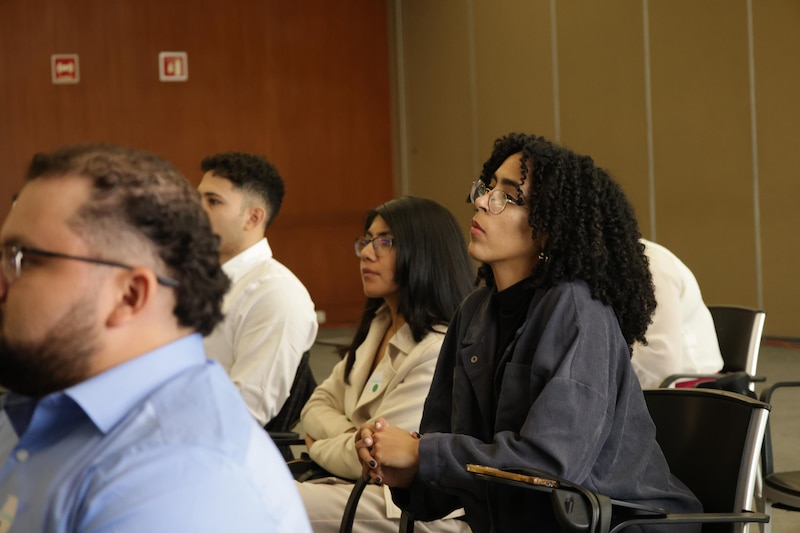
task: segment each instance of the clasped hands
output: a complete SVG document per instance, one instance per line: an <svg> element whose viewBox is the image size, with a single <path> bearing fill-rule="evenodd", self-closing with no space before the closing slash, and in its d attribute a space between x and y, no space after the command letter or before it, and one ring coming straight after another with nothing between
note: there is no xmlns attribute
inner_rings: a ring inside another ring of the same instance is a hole
<svg viewBox="0 0 800 533"><path fill-rule="evenodd" d="M362 477L378 485L385 484L391 487L409 487L419 468L419 434L415 433L411 434L401 428L391 425L382 417L373 422L361 425L355 435L355 448L362 467Z"/></svg>

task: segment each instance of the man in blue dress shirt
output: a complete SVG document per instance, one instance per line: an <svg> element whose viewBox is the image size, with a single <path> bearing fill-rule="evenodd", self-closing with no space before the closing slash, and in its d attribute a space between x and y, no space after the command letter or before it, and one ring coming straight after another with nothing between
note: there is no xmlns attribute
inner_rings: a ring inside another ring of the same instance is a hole
<svg viewBox="0 0 800 533"><path fill-rule="evenodd" d="M0 419L0 532L258 532L310 531L303 507L283 459L250 414L222 368L205 358L201 335L208 334L222 318L220 306L229 282L218 264L217 244L195 189L175 169L155 156L119 147L86 144L33 157L26 182L0 232L2 271L0 278L0 385L8 389Z"/></svg>

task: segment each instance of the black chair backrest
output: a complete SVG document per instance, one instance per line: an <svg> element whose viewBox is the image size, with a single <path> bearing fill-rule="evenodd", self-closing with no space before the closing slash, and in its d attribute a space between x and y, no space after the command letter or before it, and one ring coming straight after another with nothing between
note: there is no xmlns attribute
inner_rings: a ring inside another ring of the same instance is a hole
<svg viewBox="0 0 800 533"><path fill-rule="evenodd" d="M298 423L302 409L316 387L316 382L310 367L309 360L310 354L308 351L303 354L291 388L289 397L277 415L265 425L265 429L270 432L286 432L290 430Z"/></svg>
<svg viewBox="0 0 800 533"><path fill-rule="evenodd" d="M721 353L724 362L723 373L743 371L755 376L755 367L757 363L758 351L765 315L763 311L749 308L732 306L707 306L714 321Z"/></svg>
<svg viewBox="0 0 800 533"><path fill-rule="evenodd" d="M684 389L652 389L644 391L646 401L657 430L657 440L664 453L672 472L693 491L703 505L705 512L740 512L748 508L755 478L757 460L770 405L748 397L724 391L688 388Z"/></svg>

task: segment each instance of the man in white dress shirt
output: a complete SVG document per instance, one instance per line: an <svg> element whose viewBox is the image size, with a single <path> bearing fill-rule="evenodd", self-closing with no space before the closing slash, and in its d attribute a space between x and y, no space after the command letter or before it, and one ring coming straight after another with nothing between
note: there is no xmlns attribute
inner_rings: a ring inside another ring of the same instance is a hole
<svg viewBox="0 0 800 533"><path fill-rule="evenodd" d="M290 395L290 390L303 354L310 348L316 337L318 326L314 305L306 288L291 271L275 259L264 233L279 211L284 194L284 183L274 166L263 157L244 153L228 152L207 157L200 163L204 175L198 188L215 233L220 237L220 261L232 284L223 304L224 320L204 341L207 355L222 364L241 393L250 411L260 424L265 425L277 415Z"/></svg>
<svg viewBox="0 0 800 533"><path fill-rule="evenodd" d="M636 343L633 347L632 363L642 388L655 388L667 377L674 374L711 374L722 370L723 364L713 319L704 301L696 278L687 266L667 248L653 242L642 239L648 259L654 287L657 306L652 318L652 322L646 332L647 346Z"/></svg>

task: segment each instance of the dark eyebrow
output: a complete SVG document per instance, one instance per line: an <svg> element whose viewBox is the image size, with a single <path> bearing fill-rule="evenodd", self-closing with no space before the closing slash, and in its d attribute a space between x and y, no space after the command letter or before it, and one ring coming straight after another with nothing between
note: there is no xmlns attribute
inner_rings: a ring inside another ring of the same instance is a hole
<svg viewBox="0 0 800 533"><path fill-rule="evenodd" d="M521 184L518 182L509 178L500 178L499 183L503 185L507 185L513 187L518 190L519 190Z"/></svg>
<svg viewBox="0 0 800 533"><path fill-rule="evenodd" d="M5 238L0 245L1 246L7 246L30 247L34 247L30 241L24 237L15 235L10 235Z"/></svg>
<svg viewBox="0 0 800 533"><path fill-rule="evenodd" d="M500 178L495 174L493 174L492 177L497 183L495 185L495 189L499 185L505 185L513 188L517 193L518 197L516 201L517 205L523 205L518 202L523 201L524 203L524 195L523 195L521 183L512 179L506 177Z"/></svg>
<svg viewBox="0 0 800 533"><path fill-rule="evenodd" d="M380 232L376 235L374 235L369 231L368 230L365 234L365 236L390 236L392 235L391 231L386 231Z"/></svg>
<svg viewBox="0 0 800 533"><path fill-rule="evenodd" d="M491 177L490 181L494 181L498 184L507 185L518 189L521 187L521 183L506 177L500 178L494 172Z"/></svg>
<svg viewBox="0 0 800 533"><path fill-rule="evenodd" d="M217 198L224 199L224 197L215 192L211 191L205 191L200 194L204 197L213 197Z"/></svg>

